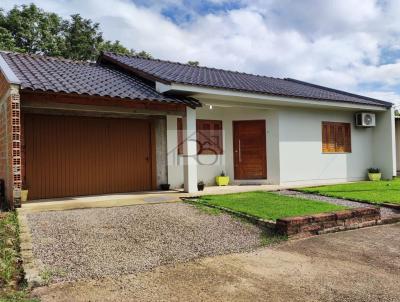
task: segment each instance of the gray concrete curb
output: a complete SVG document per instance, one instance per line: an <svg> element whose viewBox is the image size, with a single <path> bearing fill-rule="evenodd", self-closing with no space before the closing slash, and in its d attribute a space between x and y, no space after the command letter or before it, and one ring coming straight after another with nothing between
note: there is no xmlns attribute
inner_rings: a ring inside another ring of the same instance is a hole
<svg viewBox="0 0 400 302"><path fill-rule="evenodd" d="M27 221L26 214L22 209L17 209L18 219L20 231L20 245L21 251L22 265L25 274L25 278L30 288L31 288L43 285L43 281L40 275L40 271L38 263L33 254L32 249L32 241L29 227Z"/></svg>

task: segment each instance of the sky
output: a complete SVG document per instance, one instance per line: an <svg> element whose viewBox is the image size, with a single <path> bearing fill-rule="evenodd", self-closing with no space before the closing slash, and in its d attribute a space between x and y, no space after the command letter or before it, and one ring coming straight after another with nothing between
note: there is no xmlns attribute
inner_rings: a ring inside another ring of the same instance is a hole
<svg viewBox="0 0 400 302"><path fill-rule="evenodd" d="M109 40L119 40L128 48L147 51L157 58L180 62L199 61L201 65L282 78L288 77L297 79L365 95L400 104L400 0L210 0L200 1L178 0L39 0L17 1L1 0L0 7L9 9L16 5L34 3L45 10L55 12L65 17L76 13L100 23L100 27L104 37Z"/></svg>

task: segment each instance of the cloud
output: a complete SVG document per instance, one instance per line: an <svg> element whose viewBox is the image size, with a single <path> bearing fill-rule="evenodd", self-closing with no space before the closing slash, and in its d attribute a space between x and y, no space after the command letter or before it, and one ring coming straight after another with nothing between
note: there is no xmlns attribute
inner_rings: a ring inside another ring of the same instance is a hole
<svg viewBox="0 0 400 302"><path fill-rule="evenodd" d="M75 0L62 1L46 0L11 1L3 0L1 5L7 9L16 4L33 2L46 10L54 11L66 17L71 14L78 13L99 23L106 39L119 40L128 47L138 50L145 50L159 58L184 62L197 59L203 65L279 77L291 77L349 91L378 96L388 101L400 102L400 61L396 57L385 60L387 53L396 56L400 47L400 1L394 0L379 1L375 0L238 0L234 1L220 0L203 1L201 6L198 2L183 0L150 1L138 0L81 1Z"/></svg>

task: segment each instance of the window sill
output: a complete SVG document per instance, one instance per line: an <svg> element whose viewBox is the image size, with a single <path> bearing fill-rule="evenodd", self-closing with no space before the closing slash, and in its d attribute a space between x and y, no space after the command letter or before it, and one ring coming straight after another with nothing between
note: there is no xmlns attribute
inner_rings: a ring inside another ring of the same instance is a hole
<svg viewBox="0 0 400 302"><path fill-rule="evenodd" d="M195 155L210 156L220 156L225 155L223 153L217 154L206 153L204 154L197 154ZM183 154L178 154L178 156L183 156Z"/></svg>
<svg viewBox="0 0 400 302"><path fill-rule="evenodd" d="M351 152L322 152L322 154L350 154L353 152L349 151Z"/></svg>

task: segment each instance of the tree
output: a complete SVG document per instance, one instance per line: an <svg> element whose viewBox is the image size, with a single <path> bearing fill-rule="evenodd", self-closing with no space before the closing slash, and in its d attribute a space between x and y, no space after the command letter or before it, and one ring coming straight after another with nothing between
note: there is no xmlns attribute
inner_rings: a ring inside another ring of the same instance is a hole
<svg viewBox="0 0 400 302"><path fill-rule="evenodd" d="M139 57L147 59L151 59L153 58L151 54L145 51L141 51L139 52L135 52L135 55Z"/></svg>
<svg viewBox="0 0 400 302"><path fill-rule="evenodd" d="M195 67L199 66L199 61L188 61L187 64L193 66L197 66Z"/></svg>
<svg viewBox="0 0 400 302"><path fill-rule="evenodd" d="M101 43L99 49L100 51L107 52L112 52L122 54L130 55L134 55L135 53L136 52L132 49L128 49L119 43L121 42L117 40L115 42L107 41Z"/></svg>
<svg viewBox="0 0 400 302"><path fill-rule="evenodd" d="M90 19L86 19L82 18L79 14L71 15L71 21L63 21L63 23L64 47L62 53L63 57L72 59L85 60L94 60L98 54L100 50L100 46L103 41L102 34L99 30L99 23L93 23Z"/></svg>
<svg viewBox="0 0 400 302"><path fill-rule="evenodd" d="M0 49L8 50L13 51L17 51L22 52L22 49L17 48L15 41L11 33L4 28L0 27Z"/></svg>
<svg viewBox="0 0 400 302"><path fill-rule="evenodd" d="M104 41L103 37L98 24L89 19L82 18L79 14L72 15L70 19L64 21L58 14L46 12L33 4L28 5L16 6L5 14L0 8L0 49L5 50L52 56L62 56L66 58L82 60L95 60L101 51L108 51L125 54L132 54L147 58L151 58L150 54L144 51L136 52L123 46L119 41Z"/></svg>
<svg viewBox="0 0 400 302"><path fill-rule="evenodd" d="M15 48L29 53L39 53L49 55L60 55L60 43L62 39L61 34L61 18L53 13L46 13L33 4L28 5L22 5L21 8L16 6L5 15L2 12L0 20L0 27L2 32L2 36L8 38L8 42L2 46L9 50L15 50ZM10 34L14 42L10 44L11 40L10 38L9 40Z"/></svg>

